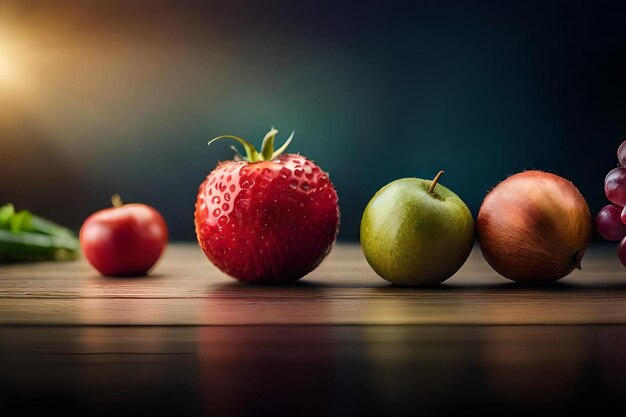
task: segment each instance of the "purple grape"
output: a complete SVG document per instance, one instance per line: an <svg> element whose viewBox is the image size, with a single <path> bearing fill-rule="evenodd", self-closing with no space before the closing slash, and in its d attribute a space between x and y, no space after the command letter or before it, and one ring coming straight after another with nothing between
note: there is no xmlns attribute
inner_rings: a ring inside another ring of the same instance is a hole
<svg viewBox="0 0 626 417"><path fill-rule="evenodd" d="M626 141L624 141L619 147L617 153L618 160L621 166L626 166Z"/></svg>
<svg viewBox="0 0 626 417"><path fill-rule="evenodd" d="M626 168L622 167L618 167L610 171L607 175L605 179L604 189L606 197L613 203L621 207L626 206Z"/></svg>
<svg viewBox="0 0 626 417"><path fill-rule="evenodd" d="M626 266L626 238L623 238L618 247L618 257L622 265Z"/></svg>
<svg viewBox="0 0 626 417"><path fill-rule="evenodd" d="M615 241L622 239L626 236L626 225L621 221L622 208L616 205L612 204L604 207L599 211L595 218L595 227L598 233L606 240Z"/></svg>
<svg viewBox="0 0 626 417"><path fill-rule="evenodd" d="M622 223L626 224L626 207L622 210L621 217Z"/></svg>

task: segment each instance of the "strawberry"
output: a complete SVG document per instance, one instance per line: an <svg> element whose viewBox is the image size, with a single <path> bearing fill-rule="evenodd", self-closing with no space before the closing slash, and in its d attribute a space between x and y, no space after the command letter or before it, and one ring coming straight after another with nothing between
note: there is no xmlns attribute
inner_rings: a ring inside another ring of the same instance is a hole
<svg viewBox="0 0 626 417"><path fill-rule="evenodd" d="M195 212L195 229L200 246L210 261L222 271L241 281L260 283L283 283L297 280L315 269L331 249L338 231L339 214L337 194L327 174L311 161L299 154L282 154L293 138L293 133L281 148L274 152L274 139L278 131L272 128L265 136L260 153L248 142L238 137L227 135L213 139L209 144L218 139L227 138L235 140L245 148L246 157L238 153L234 161L220 162L199 187Z"/></svg>

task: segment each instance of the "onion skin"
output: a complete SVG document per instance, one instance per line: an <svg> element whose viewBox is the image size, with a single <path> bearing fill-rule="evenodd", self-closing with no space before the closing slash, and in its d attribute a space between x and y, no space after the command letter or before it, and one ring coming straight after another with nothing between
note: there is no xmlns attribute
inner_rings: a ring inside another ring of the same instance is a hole
<svg viewBox="0 0 626 417"><path fill-rule="evenodd" d="M501 275L516 282L531 284L539 284L553 282L571 273L573 269L578 268L592 237L592 219L588 204L578 189L569 181L556 175L540 171L526 171L511 176L499 184L487 195L480 208L476 225L478 238L483 255L490 266Z"/></svg>

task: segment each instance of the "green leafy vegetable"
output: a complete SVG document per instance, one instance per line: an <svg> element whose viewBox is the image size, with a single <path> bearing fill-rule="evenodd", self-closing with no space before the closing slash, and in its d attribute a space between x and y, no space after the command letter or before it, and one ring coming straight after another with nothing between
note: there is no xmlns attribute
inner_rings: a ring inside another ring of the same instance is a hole
<svg viewBox="0 0 626 417"><path fill-rule="evenodd" d="M32 214L27 211L21 211L14 214L9 220L10 230L14 233L19 233L26 230L30 229L31 224Z"/></svg>
<svg viewBox="0 0 626 417"><path fill-rule="evenodd" d="M5 228L8 226L10 219L15 213L14 206L10 203L0 207L0 228Z"/></svg>
<svg viewBox="0 0 626 417"><path fill-rule="evenodd" d="M0 262L60 260L71 260L78 258L79 248L79 242L76 236L71 230L24 210L16 212L14 206L10 203L0 207Z"/></svg>

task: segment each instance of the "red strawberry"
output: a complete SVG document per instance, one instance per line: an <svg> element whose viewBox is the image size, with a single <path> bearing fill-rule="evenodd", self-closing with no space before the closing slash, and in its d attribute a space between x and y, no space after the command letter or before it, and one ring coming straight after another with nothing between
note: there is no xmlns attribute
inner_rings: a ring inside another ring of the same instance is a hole
<svg viewBox="0 0 626 417"><path fill-rule="evenodd" d="M292 154L281 155L293 138L293 133L281 148L274 151L274 139L278 130L272 128L263 141L260 153L248 142L235 136L223 136L213 139L230 138L242 144L246 152L246 157L240 156L234 161L221 162L207 177L199 188L195 213L195 228L199 244L209 260L224 272L241 281L264 283L279 283L297 280L316 268L330 250L336 238L339 219L338 196L327 174L311 161L300 155Z"/></svg>

